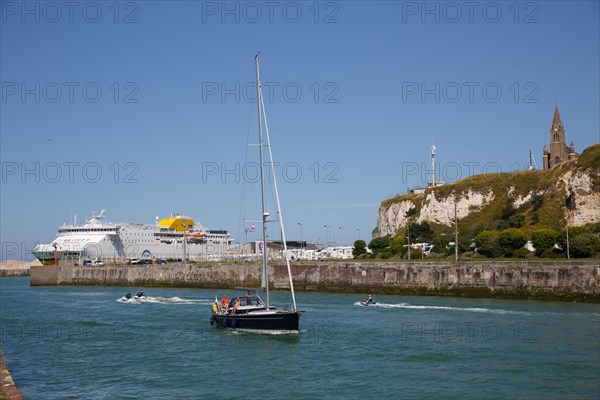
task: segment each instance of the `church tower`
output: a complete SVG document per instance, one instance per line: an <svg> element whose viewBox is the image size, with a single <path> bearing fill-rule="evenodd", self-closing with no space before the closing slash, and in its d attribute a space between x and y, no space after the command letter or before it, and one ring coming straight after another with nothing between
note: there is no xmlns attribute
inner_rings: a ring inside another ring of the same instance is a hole
<svg viewBox="0 0 600 400"><path fill-rule="evenodd" d="M550 169L566 161L577 158L577 154L575 151L573 142L567 147L565 140L565 135L564 126L561 120L557 105L556 104L552 125L550 129L550 145L549 149L545 144L543 151L543 169L546 170Z"/></svg>

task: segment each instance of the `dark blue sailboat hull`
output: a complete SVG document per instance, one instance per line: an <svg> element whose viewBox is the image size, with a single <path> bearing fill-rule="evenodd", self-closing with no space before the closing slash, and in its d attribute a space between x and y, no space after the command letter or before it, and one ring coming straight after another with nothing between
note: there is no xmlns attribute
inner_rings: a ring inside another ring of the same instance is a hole
<svg viewBox="0 0 600 400"><path fill-rule="evenodd" d="M298 331L299 327L299 322L300 312L294 312L280 311L282 312L263 314L235 314L229 315L216 313L212 315L212 320L220 327L242 330L265 331Z"/></svg>

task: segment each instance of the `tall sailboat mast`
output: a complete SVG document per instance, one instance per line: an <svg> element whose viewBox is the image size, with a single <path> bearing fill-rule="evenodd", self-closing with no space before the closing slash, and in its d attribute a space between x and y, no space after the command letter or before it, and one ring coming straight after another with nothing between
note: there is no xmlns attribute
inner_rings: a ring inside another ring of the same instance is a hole
<svg viewBox="0 0 600 400"><path fill-rule="evenodd" d="M257 103L258 117L259 144L260 162L261 192L262 214L263 248L263 269L262 284L266 294L266 304L268 310L271 303L270 302L268 274L267 237L267 221L269 214L266 210L265 203L265 190L264 167L263 141L262 124L261 99L262 96L261 87L259 65L259 53L255 55L256 72Z"/></svg>

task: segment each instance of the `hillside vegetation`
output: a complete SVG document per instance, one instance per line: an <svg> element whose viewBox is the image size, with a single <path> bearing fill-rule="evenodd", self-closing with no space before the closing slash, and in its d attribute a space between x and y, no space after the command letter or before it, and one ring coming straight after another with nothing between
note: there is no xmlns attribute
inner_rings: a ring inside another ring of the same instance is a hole
<svg viewBox="0 0 600 400"><path fill-rule="evenodd" d="M530 241L533 233L542 230L550 230L558 235L565 230L567 223L571 227L582 227L579 231L597 235L600 230L600 143L587 147L577 159L560 165L549 171L538 170L478 175L463 179L454 183L426 189L424 193L400 195L382 202L379 211L377 227L373 230L373 237L406 238L408 225L417 230L425 223L432 233L421 238L415 237L411 242L438 237L446 237L453 241L454 227L454 208L457 203L460 238L470 242L484 231L501 232L509 228L517 229Z"/></svg>

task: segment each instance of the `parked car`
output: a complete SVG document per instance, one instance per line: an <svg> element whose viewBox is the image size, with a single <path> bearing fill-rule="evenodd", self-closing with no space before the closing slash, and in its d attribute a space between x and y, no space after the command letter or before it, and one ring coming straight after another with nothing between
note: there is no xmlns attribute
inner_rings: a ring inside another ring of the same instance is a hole
<svg viewBox="0 0 600 400"><path fill-rule="evenodd" d="M92 265L92 260L89 258L84 258L83 260L83 264L82 264L83 266Z"/></svg>
<svg viewBox="0 0 600 400"><path fill-rule="evenodd" d="M127 262L128 265L137 265L141 264L141 260L140 260L136 258L130 258Z"/></svg>
<svg viewBox="0 0 600 400"><path fill-rule="evenodd" d="M167 260L165 259L156 259L156 264L159 265L163 265L167 264Z"/></svg>
<svg viewBox="0 0 600 400"><path fill-rule="evenodd" d="M96 266L100 266L104 265L102 261L98 259L95 259L92 263L92 265Z"/></svg>
<svg viewBox="0 0 600 400"><path fill-rule="evenodd" d="M153 264L152 259L141 259L140 262L140 264L149 265Z"/></svg>

